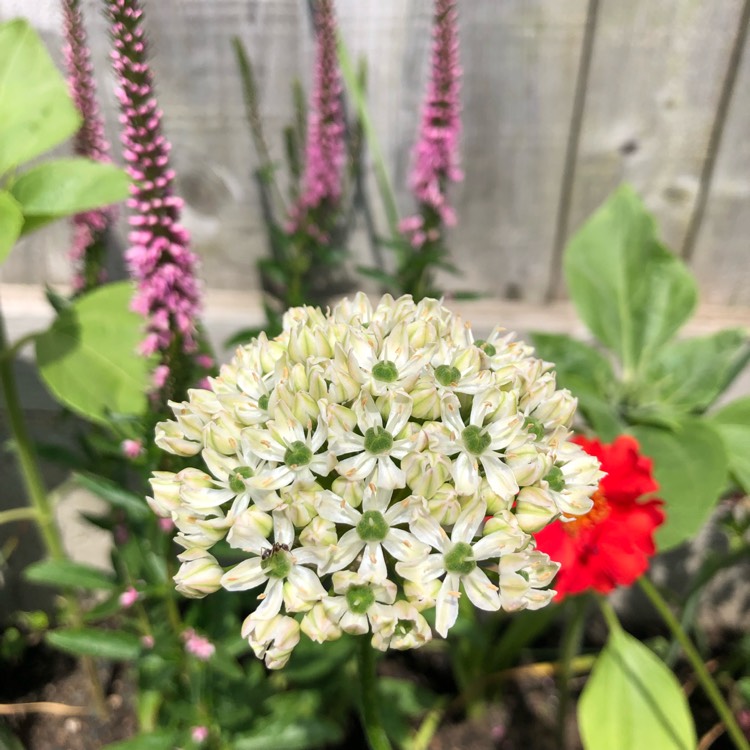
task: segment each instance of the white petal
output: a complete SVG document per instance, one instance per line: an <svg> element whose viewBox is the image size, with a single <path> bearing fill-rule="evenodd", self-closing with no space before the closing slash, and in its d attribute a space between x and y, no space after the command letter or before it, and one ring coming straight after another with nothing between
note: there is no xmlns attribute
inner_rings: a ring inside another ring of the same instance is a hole
<svg viewBox="0 0 750 750"><path fill-rule="evenodd" d="M265 471L259 474L246 480L246 486L263 490L276 490L291 484L295 478L295 474L290 468L285 465L281 465L269 471Z"/></svg>
<svg viewBox="0 0 750 750"><path fill-rule="evenodd" d="M432 547L441 551L445 550L449 543L449 539L446 533L434 517L424 514L419 514L410 522L410 528L412 532L419 540Z"/></svg>
<svg viewBox="0 0 750 750"><path fill-rule="evenodd" d="M338 463L335 468L338 473L351 481L369 478L376 466L376 458L363 453L349 458Z"/></svg>
<svg viewBox="0 0 750 750"><path fill-rule="evenodd" d="M461 495L471 495L475 494L479 487L480 479L477 460L469 456L467 452L462 451L453 463L452 471L455 483L456 491Z"/></svg>
<svg viewBox="0 0 750 750"><path fill-rule="evenodd" d="M480 568L476 568L469 574L462 577L462 582L467 595L473 604L480 609L487 611L494 611L500 609L500 600L497 586L494 585Z"/></svg>
<svg viewBox="0 0 750 750"><path fill-rule="evenodd" d="M258 557L242 561L236 566L225 573L221 579L221 584L223 588L229 591L236 591L252 589L258 586L267 579L267 574L261 569L261 559Z"/></svg>
<svg viewBox="0 0 750 750"><path fill-rule="evenodd" d="M279 443L273 441L268 431L253 428L249 428L242 431L242 439L247 442L247 445L251 453L265 460L272 461L283 461L284 449Z"/></svg>
<svg viewBox="0 0 750 750"><path fill-rule="evenodd" d="M363 579L370 581L379 582L387 579L387 568L380 543L370 542L365 545L363 553L362 560L358 572Z"/></svg>
<svg viewBox="0 0 750 750"><path fill-rule="evenodd" d="M377 472L373 480L379 487L390 490L398 488L402 488L406 486L406 479L405 472L396 466L392 459L388 456L384 456L377 459Z"/></svg>
<svg viewBox="0 0 750 750"><path fill-rule="evenodd" d="M399 561L406 561L426 557L429 551L430 547L416 539L414 535L400 529L392 528L382 543L383 546L389 554Z"/></svg>
<svg viewBox="0 0 750 750"><path fill-rule="evenodd" d="M486 502L479 498L475 498L464 508L457 519L451 534L451 541L454 543L461 542L471 543L477 532L486 514Z"/></svg>
<svg viewBox="0 0 750 750"><path fill-rule="evenodd" d="M385 429L394 436L398 435L406 425L411 414L412 408L412 402L410 397L406 394L397 392L393 398Z"/></svg>
<svg viewBox="0 0 750 750"><path fill-rule="evenodd" d="M283 600L283 583L282 579L276 578L270 578L265 591L261 603L254 612L256 619L270 619L279 613Z"/></svg>
<svg viewBox="0 0 750 750"><path fill-rule="evenodd" d="M436 618L435 629L442 637L446 637L450 628L454 625L458 616L460 592L459 591L459 580L458 576L452 574L448 574L443 582L436 601Z"/></svg>
<svg viewBox="0 0 750 750"><path fill-rule="evenodd" d="M450 430L454 433L454 439L459 439L465 427L460 415L460 405L457 397L453 394L449 394L443 400L441 404L441 410L444 424L448 426Z"/></svg>
<svg viewBox="0 0 750 750"><path fill-rule="evenodd" d="M317 503L317 507L319 515L326 519L335 523L346 524L354 527L362 518L361 513L352 507L346 500L331 492L324 492L319 496L320 498Z"/></svg>
<svg viewBox="0 0 750 750"><path fill-rule="evenodd" d="M312 607L313 602L324 599L326 592L316 574L311 570L300 565L295 565L289 573L284 588L284 600L287 611L304 611Z"/></svg>
<svg viewBox="0 0 750 750"><path fill-rule="evenodd" d="M386 514L392 496L392 492L391 488L375 487L371 482L364 490L362 507L364 511L376 510Z"/></svg>
<svg viewBox="0 0 750 750"><path fill-rule="evenodd" d="M420 560L404 562L398 562L396 565L397 572L405 579L422 584L433 580L437 578L445 572L443 554L431 554L424 560Z"/></svg>
<svg viewBox="0 0 750 750"><path fill-rule="evenodd" d="M510 498L519 492L519 488L512 470L497 456L493 454L485 454L479 458L484 468L487 480L492 490L500 497L505 500Z"/></svg>

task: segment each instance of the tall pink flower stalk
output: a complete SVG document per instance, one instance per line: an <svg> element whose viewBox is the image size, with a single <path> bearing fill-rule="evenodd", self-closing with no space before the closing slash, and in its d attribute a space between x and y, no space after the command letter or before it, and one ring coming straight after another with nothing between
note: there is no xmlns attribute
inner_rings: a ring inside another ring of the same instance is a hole
<svg viewBox="0 0 750 750"><path fill-rule="evenodd" d="M82 117L82 124L74 140L74 150L77 155L103 162L110 162L109 145L104 135L104 125L97 99L96 86L84 22L79 0L63 0L63 27L65 42L64 54L70 93ZM96 286L104 280L103 259L105 248L106 234L115 217L116 211L110 207L81 213L73 217L73 238L70 255L74 270L73 287L75 293L81 293Z"/></svg>
<svg viewBox="0 0 750 750"><path fill-rule="evenodd" d="M145 355L158 354L162 360L155 373L155 386L168 395L177 382L184 382L186 365L197 350L196 322L200 312L200 292L196 277L197 258L191 251L188 231L179 223L183 201L174 194L173 184L175 173L169 166L170 145L161 132L162 113L154 96L153 77L148 63L146 39L141 25L143 12L139 0L108 0L107 4L114 46L112 60L118 83L116 94L120 105L121 139L128 172L134 182L127 205L131 209L129 243L126 258L130 273L139 286L132 307L147 318L147 335L141 347Z"/></svg>
<svg viewBox="0 0 750 750"><path fill-rule="evenodd" d="M458 19L455 0L435 0L431 70L425 101L423 105L419 137L414 150L410 186L419 205L419 215L407 218L402 223L402 230L409 236L413 246L420 247L426 242L438 240L440 224L452 227L456 222L455 212L448 199L447 188L449 183L460 181L463 176L459 166L459 142L461 129L460 110L460 77L458 29Z"/></svg>
<svg viewBox="0 0 750 750"><path fill-rule="evenodd" d="M291 231L304 230L321 241L326 241L328 225L341 197L342 185L342 172L345 161L345 122L342 104L342 86L337 54L337 34L333 0L317 0L315 13L316 35L316 56L312 97L310 103L307 128L302 194L292 212L290 227Z"/></svg>

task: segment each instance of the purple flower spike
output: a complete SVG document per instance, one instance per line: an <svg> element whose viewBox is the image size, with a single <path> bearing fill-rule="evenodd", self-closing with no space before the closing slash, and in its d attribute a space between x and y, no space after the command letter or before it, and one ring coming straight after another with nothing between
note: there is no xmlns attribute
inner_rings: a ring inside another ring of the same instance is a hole
<svg viewBox="0 0 750 750"><path fill-rule="evenodd" d="M293 208L290 231L303 229L324 242L326 238L325 228L316 226L311 214L321 206L336 207L341 196L341 186L342 172L345 161L345 122L341 98L342 86L338 64L336 40L337 34L333 0L319 0L316 4L316 58L313 88L308 119L303 184L303 190L297 205Z"/></svg>
<svg viewBox="0 0 750 750"><path fill-rule="evenodd" d="M70 93L82 117L82 124L74 140L74 150L77 155L102 162L110 162L109 145L104 136L104 126L97 99L93 67L81 10L78 0L63 0L63 28L66 42L64 52ZM94 287L103 280L102 259L105 235L116 214L116 210L110 207L77 214L73 219L74 232L70 256L74 269L73 287L76 294Z"/></svg>
<svg viewBox="0 0 750 750"><path fill-rule="evenodd" d="M447 183L460 181L463 176L459 166L458 148L461 129L459 96L461 71L458 56L458 20L455 0L435 0L435 9L430 79L423 107L419 138L414 151L414 160L410 183L423 215L433 211L446 227L456 224L455 213L446 196ZM430 238L421 233L421 224L411 241L418 239L421 245Z"/></svg>
<svg viewBox="0 0 750 750"><path fill-rule="evenodd" d="M146 39L141 25L143 12L139 0L108 0L107 5L114 45L112 60L118 83L116 92L121 112L123 154L129 174L134 182L127 205L131 209L129 243L126 258L131 276L137 281L138 289L132 308L148 319L147 335L141 347L143 354L160 354L161 362L156 386L160 391L168 387L168 379L175 365L175 358L195 354L197 346L195 325L200 313L200 291L196 278L197 257L189 250L189 233L179 222L183 202L173 191L174 171L169 168L170 145L161 133L162 112L158 108L154 93L152 73L148 63Z"/></svg>

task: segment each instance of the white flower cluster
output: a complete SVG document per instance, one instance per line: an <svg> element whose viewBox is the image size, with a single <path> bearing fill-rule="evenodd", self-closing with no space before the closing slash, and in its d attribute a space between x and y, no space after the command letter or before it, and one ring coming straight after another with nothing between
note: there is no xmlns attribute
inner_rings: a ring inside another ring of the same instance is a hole
<svg viewBox="0 0 750 750"><path fill-rule="evenodd" d="M383 297L376 307L362 294L338 304L327 314L309 307L288 310L282 334L271 341L263 335L240 349L207 390L190 390L188 402L171 404L176 420L158 424L156 442L161 448L181 456L201 456L207 472L195 468L153 474L152 510L175 521L182 565L175 579L179 592L198 598L222 588L233 591L260 589L259 604L243 625L243 635L270 668L283 667L303 632L317 643L338 638L342 632L371 635L374 648L415 649L431 639L431 630L422 613L435 607L435 630L444 637L455 622L462 590L475 606L486 611L536 609L548 604L554 592L547 588L558 566L535 548L532 534L558 517L571 518L586 513L601 475L597 461L568 439L576 402L566 390L557 390L551 365L531 356L534 350L497 330L485 341L474 339L470 327L435 300ZM222 539L248 557L225 570L209 550Z"/></svg>

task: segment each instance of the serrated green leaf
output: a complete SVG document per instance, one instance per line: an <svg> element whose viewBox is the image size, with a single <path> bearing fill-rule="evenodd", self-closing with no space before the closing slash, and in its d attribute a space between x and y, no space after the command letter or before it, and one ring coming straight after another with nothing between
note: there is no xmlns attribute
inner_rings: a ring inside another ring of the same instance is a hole
<svg viewBox="0 0 750 750"><path fill-rule="evenodd" d="M133 292L132 285L122 282L101 287L81 297L68 309L63 311L48 330L36 338L37 361L42 379L55 397L66 406L90 420L106 424L108 413L143 414L148 406L146 394L151 386L152 361L138 354L137 348L142 338L143 319L128 308Z"/></svg>
<svg viewBox="0 0 750 750"><path fill-rule="evenodd" d="M634 374L640 363L649 361L653 353L672 336L691 314L697 299L697 288L693 278L683 263L659 243L653 218L631 188L623 185L599 208L570 241L565 252L564 267L569 293L581 317L599 340L617 354L624 366L626 377Z"/></svg>
<svg viewBox="0 0 750 750"><path fill-rule="evenodd" d="M67 158L46 162L30 169L13 182L10 192L22 207L23 215L31 217L44 217L48 220L81 212L118 202L127 198L130 180L124 171L113 165L82 158Z"/></svg>
<svg viewBox="0 0 750 750"><path fill-rule="evenodd" d="M23 214L20 206L13 196L7 192L0 192L0 263L2 263L9 254L20 234L23 223Z"/></svg>
<svg viewBox="0 0 750 750"><path fill-rule="evenodd" d="M116 586L116 582L110 574L102 570L68 560L45 560L28 565L24 571L24 577L30 582L47 585L63 587L74 587L89 590L113 590Z"/></svg>
<svg viewBox="0 0 750 750"><path fill-rule="evenodd" d="M661 750L694 750L697 742L695 730L687 700L674 674L644 644L618 628L611 632L608 643L598 658L580 699L578 709L579 728L585 750L633 750L637 748L651 748Z"/></svg>
<svg viewBox="0 0 750 750"><path fill-rule="evenodd" d="M728 468L728 457L720 436L705 420L685 419L680 422L678 431L648 426L637 426L631 429L644 454L652 459L654 476L659 485L657 495L665 501L666 522L656 531L656 541L660 552L671 548L693 537L707 520L726 483Z"/></svg>
<svg viewBox="0 0 750 750"><path fill-rule="evenodd" d="M18 19L0 25L0 175L54 147L74 134L80 126L81 118L68 93L67 84L50 57L38 35L26 21Z"/></svg>
<svg viewBox="0 0 750 750"><path fill-rule="evenodd" d="M126 512L131 518L140 520L150 517L152 513L144 498L128 491L106 478L90 474L79 473L74 475L75 482L85 488L105 501L112 506Z"/></svg>
<svg viewBox="0 0 750 750"><path fill-rule="evenodd" d="M132 660L138 657L142 646L137 636L131 633L84 628L52 631L46 634L46 639L51 646L76 655L85 655L114 660Z"/></svg>
<svg viewBox="0 0 750 750"><path fill-rule="evenodd" d="M714 427L721 436L729 458L729 470L744 491L750 493L750 396L733 401L709 417L710 424Z"/></svg>
<svg viewBox="0 0 750 750"><path fill-rule="evenodd" d="M706 336L666 343L656 355L644 378L644 387L653 389L656 396L662 403L679 410L702 412L716 400L750 359L750 338L742 329L730 329Z"/></svg>

